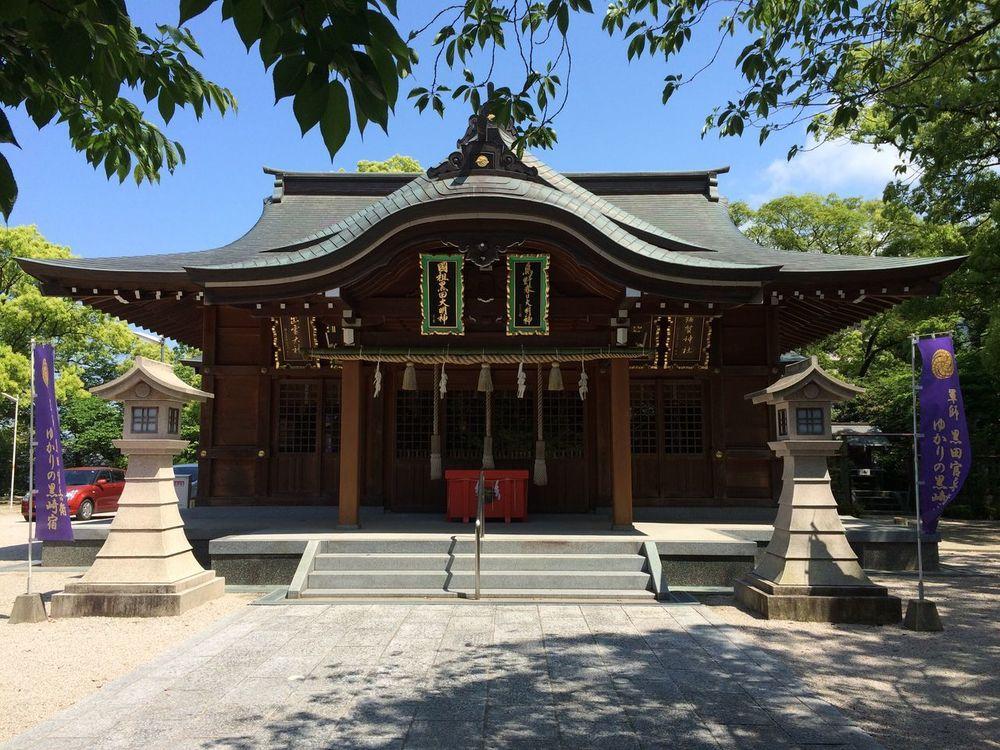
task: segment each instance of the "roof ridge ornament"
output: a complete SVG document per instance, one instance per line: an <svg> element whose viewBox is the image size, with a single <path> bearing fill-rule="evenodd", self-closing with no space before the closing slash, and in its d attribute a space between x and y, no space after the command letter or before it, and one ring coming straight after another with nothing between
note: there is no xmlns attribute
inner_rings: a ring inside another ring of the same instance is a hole
<svg viewBox="0 0 1000 750"><path fill-rule="evenodd" d="M538 179L538 171L536 167L526 165L508 145L503 135L510 133L500 127L496 122L493 114L487 114L485 107L469 117L466 133L457 142L457 150L450 154L446 160L437 166L429 168L426 173L428 178L433 179L462 176L466 176L473 173L496 174L524 179Z"/></svg>

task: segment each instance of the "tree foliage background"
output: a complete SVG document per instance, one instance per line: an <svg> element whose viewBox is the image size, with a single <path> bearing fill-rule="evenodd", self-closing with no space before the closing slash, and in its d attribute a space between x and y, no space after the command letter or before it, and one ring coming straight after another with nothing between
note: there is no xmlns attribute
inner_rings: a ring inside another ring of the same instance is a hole
<svg viewBox="0 0 1000 750"><path fill-rule="evenodd" d="M22 271L13 258L71 258L70 249L47 242L33 225L0 229L0 390L20 398L22 407L18 435L18 490L26 487L28 459L28 406L30 395L30 343L32 339L54 342L56 357L56 391L59 404L65 465L122 465L122 457L110 442L121 436L122 418L121 406L90 395L88 389L124 373L136 355L159 357L159 346L135 337L125 323L76 302L42 295L35 280ZM0 420L0 455L10 456L13 432L13 405L4 399ZM197 385L198 379L193 370L178 361L192 352L182 348L166 350L175 370L185 381ZM182 415L182 434L197 441L199 413L196 405L186 407ZM189 460L196 452L196 443L186 454Z"/></svg>
<svg viewBox="0 0 1000 750"><path fill-rule="evenodd" d="M901 203L809 194L783 196L754 209L741 202L730 206L731 216L744 232L761 244L790 252L929 257L972 253L965 265L945 280L940 294L930 298L910 300L859 325L841 331L808 347L802 354L817 354L823 366L867 389L865 394L838 407L836 414L841 421L874 423L882 432L906 434L912 432L910 334L954 331L959 369L973 449L973 472L957 505L949 513L998 514L993 483L998 467L997 445L1000 438L1000 353L989 344L995 332L996 276L983 273L981 253L994 253L961 223L939 223L925 219ZM876 451L880 466L886 473L887 489L907 489L912 471L912 446L909 439L893 439L889 448Z"/></svg>

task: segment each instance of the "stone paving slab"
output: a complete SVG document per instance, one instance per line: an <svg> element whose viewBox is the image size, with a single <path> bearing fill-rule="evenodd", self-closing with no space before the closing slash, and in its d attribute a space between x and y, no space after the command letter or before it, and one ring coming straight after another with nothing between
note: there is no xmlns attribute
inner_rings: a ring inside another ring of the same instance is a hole
<svg viewBox="0 0 1000 750"><path fill-rule="evenodd" d="M780 661L753 651L741 634L700 605L350 603L249 607L11 741L9 748L130 748L182 750L189 748L435 748L652 748L868 750L879 745L795 679Z"/></svg>

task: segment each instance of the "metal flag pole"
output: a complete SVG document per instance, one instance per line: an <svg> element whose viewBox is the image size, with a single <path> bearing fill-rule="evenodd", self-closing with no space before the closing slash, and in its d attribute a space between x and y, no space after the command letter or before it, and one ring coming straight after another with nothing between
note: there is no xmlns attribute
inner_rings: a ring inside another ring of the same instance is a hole
<svg viewBox="0 0 1000 750"><path fill-rule="evenodd" d="M915 334L911 334L911 371L913 438L913 473L916 520L917 561L918 567L918 599L921 603L924 599L924 589L922 555L922 527L920 501L919 448L918 421L918 404L915 360L916 356L916 345L919 337Z"/></svg>
<svg viewBox="0 0 1000 750"><path fill-rule="evenodd" d="M35 339L32 338L30 344L31 379L30 400L29 458L28 499L28 523L27 586L26 593L31 595L32 555L34 512L34 462L36 445L35 432Z"/></svg>
<svg viewBox="0 0 1000 750"><path fill-rule="evenodd" d="M13 508L14 487L16 464L17 438L17 433L19 417L19 396L13 396L4 392L2 395L12 401L15 407L14 412L12 443L11 472L10 479L9 504L9 509Z"/></svg>

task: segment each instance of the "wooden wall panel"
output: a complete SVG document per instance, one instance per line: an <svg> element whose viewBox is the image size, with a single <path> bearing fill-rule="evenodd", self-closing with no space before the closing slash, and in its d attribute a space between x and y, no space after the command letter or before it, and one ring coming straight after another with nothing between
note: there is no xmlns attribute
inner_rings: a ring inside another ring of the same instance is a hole
<svg viewBox="0 0 1000 750"><path fill-rule="evenodd" d="M216 375L214 392L215 412L214 446L245 446L257 449L258 445L264 447L267 443L260 443L258 434L260 378L256 375Z"/></svg>
<svg viewBox="0 0 1000 750"><path fill-rule="evenodd" d="M778 377L773 310L764 306L748 306L727 313L718 325L719 339L716 353L717 359L712 388L717 414L712 426L720 457L715 459L716 499L727 504L770 505L776 496L775 477L773 468L775 461L766 443L772 438L770 417L765 407L751 404L744 396L765 387Z"/></svg>
<svg viewBox="0 0 1000 750"><path fill-rule="evenodd" d="M746 453L732 451L727 457L725 464L728 497L732 500L764 500L767 502L751 504L770 505L772 496L771 481L771 459L766 449L758 452Z"/></svg>
<svg viewBox="0 0 1000 750"><path fill-rule="evenodd" d="M758 376L724 376L722 383L722 406L725 415L724 426L724 443L727 448L740 447L763 447L769 438L769 419L766 406L756 405L745 398L746 394L766 387L768 381L766 377Z"/></svg>
<svg viewBox="0 0 1000 750"><path fill-rule="evenodd" d="M718 336L717 348L719 360L727 366L754 365L768 365L768 336L767 323L768 311L762 307L744 307L728 312L721 320L716 322L714 333Z"/></svg>
<svg viewBox="0 0 1000 750"><path fill-rule="evenodd" d="M217 505L245 504L255 493L254 473L257 460L252 456L243 458L231 457L216 458L212 460L211 489L212 496L206 504Z"/></svg>
<svg viewBox="0 0 1000 750"><path fill-rule="evenodd" d="M269 331L262 321L239 309L227 307L210 307L206 319L203 355L203 386L215 395L202 414L202 431L201 486L208 488L208 495L199 499L201 505L267 504L267 462L257 451L269 449L269 382L267 374L270 351Z"/></svg>

